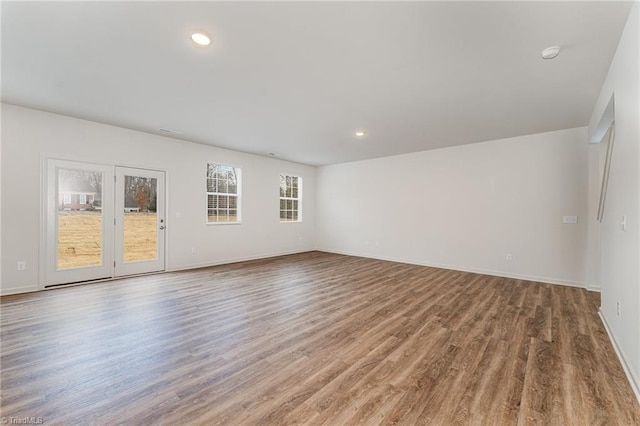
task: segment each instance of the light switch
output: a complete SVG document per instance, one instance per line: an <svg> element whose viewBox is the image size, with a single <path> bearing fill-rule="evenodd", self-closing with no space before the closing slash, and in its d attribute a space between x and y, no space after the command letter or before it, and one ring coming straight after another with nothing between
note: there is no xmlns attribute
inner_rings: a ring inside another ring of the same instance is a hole
<svg viewBox="0 0 640 426"><path fill-rule="evenodd" d="M578 222L578 217L576 216L563 216L563 223L566 224L577 224Z"/></svg>
<svg viewBox="0 0 640 426"><path fill-rule="evenodd" d="M623 231L626 231L627 229L627 224L626 215L623 215L621 218L620 224L622 228Z"/></svg>

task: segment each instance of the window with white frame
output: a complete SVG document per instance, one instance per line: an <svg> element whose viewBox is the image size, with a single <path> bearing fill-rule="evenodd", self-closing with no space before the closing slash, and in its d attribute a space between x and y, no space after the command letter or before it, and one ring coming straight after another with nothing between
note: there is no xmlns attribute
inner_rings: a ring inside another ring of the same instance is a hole
<svg viewBox="0 0 640 426"><path fill-rule="evenodd" d="M301 210L302 204L302 177L282 174L280 176L280 222L301 222L302 220Z"/></svg>
<svg viewBox="0 0 640 426"><path fill-rule="evenodd" d="M87 203L87 195L85 194L80 194L79 197L79 204L83 205Z"/></svg>
<svg viewBox="0 0 640 426"><path fill-rule="evenodd" d="M233 166L225 165L214 163L207 163L207 223L241 223L241 169Z"/></svg>
<svg viewBox="0 0 640 426"><path fill-rule="evenodd" d="M67 205L70 204L71 204L71 194L69 193L64 193L63 196L63 204Z"/></svg>

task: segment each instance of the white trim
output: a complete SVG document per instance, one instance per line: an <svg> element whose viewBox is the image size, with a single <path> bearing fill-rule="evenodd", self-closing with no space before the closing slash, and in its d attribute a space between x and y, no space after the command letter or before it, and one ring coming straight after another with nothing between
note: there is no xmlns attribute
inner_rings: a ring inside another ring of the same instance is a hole
<svg viewBox="0 0 640 426"><path fill-rule="evenodd" d="M612 153L615 140L615 121L610 125L609 138L607 144L605 157L604 168L601 183L597 216L597 221L602 222L606 200L606 197L611 164Z"/></svg>
<svg viewBox="0 0 640 426"><path fill-rule="evenodd" d="M280 173L280 179L284 176L286 182L286 177L296 178L298 185L298 197L286 197L280 196L279 201L285 200L286 201L297 201L297 209L293 210L281 209L279 205L278 216L281 223L301 223L303 220L302 214L303 200L303 185L304 177L296 174ZM297 220L283 220L281 216L283 211L295 211L297 214ZM279 191L281 188L279 184Z"/></svg>
<svg viewBox="0 0 640 426"><path fill-rule="evenodd" d="M627 358L624 352L617 342L609 326L605 316L601 309L599 309L598 314L602 322L618 358L622 366L628 381L639 403L640 401L640 381L633 371L629 366L629 364L626 360Z"/></svg>
<svg viewBox="0 0 640 426"><path fill-rule="evenodd" d="M43 196L48 190L48 166L49 160L77 163L82 163L95 166L104 167L110 167L115 174L115 167L129 168L153 172L163 172L165 184L165 199L164 203L165 213L165 235L164 240L165 252L164 261L165 271L170 259L170 251L166 249L170 244L170 239L171 227L169 226L169 220L171 213L169 207L169 199L170 195L168 190L170 181L170 174L168 170L140 163L129 163L101 162L83 157L77 157L46 152L40 153L40 172L41 176L40 183L39 208L40 214L39 241L39 250L37 286L25 287L15 290L0 288L0 296L38 291L47 289L47 244L48 239L46 233L48 216L47 203ZM115 274L113 263L113 259L109 262L111 270L111 276ZM90 282L96 282L106 279L98 279ZM112 248L112 257L115 253Z"/></svg>
<svg viewBox="0 0 640 426"><path fill-rule="evenodd" d="M108 282L120 280L124 280L142 276L157 275L190 270L236 263L241 262L266 259L283 256L319 251L311 248L300 251L289 251L236 258L232 258L211 263L193 264L176 268L168 269L161 271L153 272L117 277L100 279L83 282L65 284L44 288L35 287L27 288L11 289L6 293L0 294L0 296L6 296L14 294L18 294L29 293L39 291L47 291L74 286L78 286L103 282Z"/></svg>
<svg viewBox="0 0 640 426"><path fill-rule="evenodd" d="M517 279L542 283L568 286L586 289L586 284L582 282L555 278L512 273L503 271L499 271L478 269L459 266L403 259L385 256L376 256L368 254L323 248L317 248L316 251L354 256L394 262L452 270L508 278Z"/></svg>
<svg viewBox="0 0 640 426"><path fill-rule="evenodd" d="M123 163L108 161L102 162L91 159L87 159L87 157L79 156L74 156L66 155L55 153L45 152L47 153L41 153L41 157L45 157L48 159L65 160L63 161L78 162L92 164L102 166L116 166L127 167L146 170L152 171L157 170L167 172L165 169L161 169L148 164L138 163Z"/></svg>
<svg viewBox="0 0 640 426"><path fill-rule="evenodd" d="M615 93L612 93L610 98L606 106L600 115L600 119L598 123L589 136L589 143L600 143L606 134L609 128L615 120Z"/></svg>
<svg viewBox="0 0 640 426"><path fill-rule="evenodd" d="M239 166L211 161L207 161L206 168L207 166L207 174L205 178L206 196L206 220L205 225L231 224L242 224L242 195L243 169ZM209 165L229 167L234 169L237 179L237 189L236 193L232 193L228 192L224 193L215 191L216 192L208 191L208 180L209 178L208 173ZM220 211L225 210L227 211L232 210L228 208L224 209L217 208L211 209L209 207L209 195L218 196L227 196L236 198L236 221L229 221L225 222L219 221L209 221L209 211L212 210Z"/></svg>
<svg viewBox="0 0 640 426"><path fill-rule="evenodd" d="M586 288L588 291L597 292L601 292L601 287L598 285L594 285L588 284L587 283Z"/></svg>
<svg viewBox="0 0 640 426"><path fill-rule="evenodd" d="M38 286L23 287L17 288L2 288L0 289L1 291L0 296L4 297L5 296L13 295L18 294L31 293L46 290L44 287L40 287L40 285L36 285Z"/></svg>
<svg viewBox="0 0 640 426"><path fill-rule="evenodd" d="M313 248L309 248L307 249L290 251L286 251L245 257L229 258L222 260L211 262L198 263L185 265L175 268L170 268L165 272L176 272L195 269L210 267L229 264L248 261L266 259L283 256L319 251Z"/></svg>
<svg viewBox="0 0 640 426"><path fill-rule="evenodd" d="M45 289L46 281L47 261L46 263L47 253L47 235L46 230L48 213L47 208L48 206L45 195L47 190L48 174L48 160L55 157L42 153L40 157L40 190L38 195L40 211L39 242L39 250L37 286L39 291Z"/></svg>

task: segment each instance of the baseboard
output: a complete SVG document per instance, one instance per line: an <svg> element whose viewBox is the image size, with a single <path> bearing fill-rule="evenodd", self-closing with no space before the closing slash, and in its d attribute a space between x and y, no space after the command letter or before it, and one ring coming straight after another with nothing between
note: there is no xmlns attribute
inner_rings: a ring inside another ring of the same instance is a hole
<svg viewBox="0 0 640 426"><path fill-rule="evenodd" d="M36 286L37 287L15 288L10 288L6 289L4 288L0 289L0 297L3 296L7 296L26 293L29 293L42 290L42 289Z"/></svg>
<svg viewBox="0 0 640 426"><path fill-rule="evenodd" d="M208 262L193 264L183 265L173 268L167 268L166 272L173 272L189 270L216 266L249 261L266 259L283 256L306 253L318 250L310 248L296 251L288 251L275 253L271 253L245 257L230 258L216 261L214 262Z"/></svg>
<svg viewBox="0 0 640 426"><path fill-rule="evenodd" d="M317 251L313 248L297 251L289 251L277 253L271 253L247 257L231 258L213 262L208 262L196 264L183 265L176 268L168 268L164 271L132 275L121 277L116 277L93 281L94 283L97 282L111 281L119 279L124 279L139 276L158 274L169 272L175 272L215 266L240 262L265 259L282 256L304 253L315 251ZM0 297L5 296L48 290L37 287L31 288L21 288L4 290L6 289L1 289ZM71 283L65 286L83 285L88 283Z"/></svg>
<svg viewBox="0 0 640 426"><path fill-rule="evenodd" d="M623 350L618 344L614 336L604 315L600 309L598 313L607 333L625 373L628 381L639 403L640 403L640 381L631 368L630 368Z"/></svg>
<svg viewBox="0 0 640 426"><path fill-rule="evenodd" d="M430 267L474 273L522 280L581 288L587 288L586 283L560 279L521 274L516 274L502 271L486 270L470 268L454 265L441 264L383 256L375 256L368 254L322 248L315 250L331 253L360 257L382 260L400 263L411 264Z"/></svg>

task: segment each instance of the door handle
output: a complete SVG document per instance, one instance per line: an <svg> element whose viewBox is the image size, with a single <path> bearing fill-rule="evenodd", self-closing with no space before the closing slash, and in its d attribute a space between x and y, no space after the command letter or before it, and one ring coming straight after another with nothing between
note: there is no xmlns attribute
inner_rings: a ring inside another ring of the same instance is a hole
<svg viewBox="0 0 640 426"><path fill-rule="evenodd" d="M165 228L166 227L161 225L159 228L160 230L164 230Z"/></svg>

